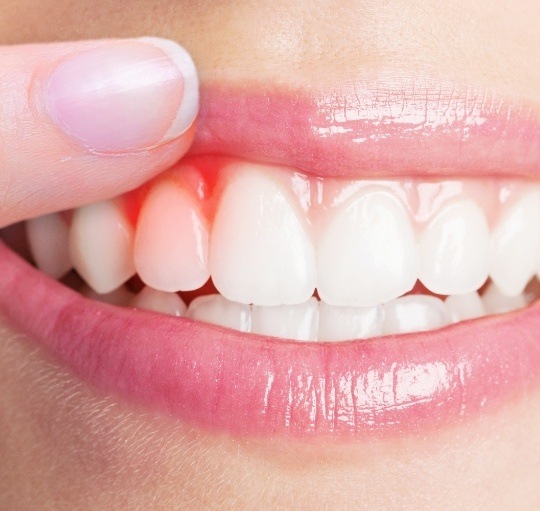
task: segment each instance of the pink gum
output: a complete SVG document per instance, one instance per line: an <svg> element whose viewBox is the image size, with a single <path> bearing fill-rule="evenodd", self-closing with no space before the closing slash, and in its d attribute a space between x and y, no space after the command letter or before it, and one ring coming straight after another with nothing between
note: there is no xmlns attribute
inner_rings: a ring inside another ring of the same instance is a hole
<svg viewBox="0 0 540 511"><path fill-rule="evenodd" d="M315 236L332 218L337 208L349 200L360 191L374 188L386 190L398 198L410 215L414 227L419 231L447 203L455 199L473 199L483 210L490 227L494 226L504 206L515 202L533 184L525 180L495 179L434 179L422 180L418 178L389 180L328 178L307 175L290 168L258 164L236 159L214 156L188 157L177 165L139 188L122 196L120 200L128 219L136 226L139 213L148 191L158 182L169 181L188 190L200 202L201 210L211 226L221 194L229 178L240 166L253 165L272 173L289 191L299 213L303 213Z"/></svg>

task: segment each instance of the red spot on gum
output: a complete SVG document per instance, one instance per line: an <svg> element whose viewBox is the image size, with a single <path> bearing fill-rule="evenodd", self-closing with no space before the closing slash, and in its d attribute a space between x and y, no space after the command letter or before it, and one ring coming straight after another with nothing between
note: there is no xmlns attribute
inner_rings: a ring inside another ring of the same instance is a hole
<svg viewBox="0 0 540 511"><path fill-rule="evenodd" d="M123 210L129 222L135 227L143 204L147 195L155 184L167 181L190 191L196 197L209 220L214 217L216 202L216 190L223 168L230 164L231 158L213 156L186 157L172 167L140 187L123 195L119 199Z"/></svg>

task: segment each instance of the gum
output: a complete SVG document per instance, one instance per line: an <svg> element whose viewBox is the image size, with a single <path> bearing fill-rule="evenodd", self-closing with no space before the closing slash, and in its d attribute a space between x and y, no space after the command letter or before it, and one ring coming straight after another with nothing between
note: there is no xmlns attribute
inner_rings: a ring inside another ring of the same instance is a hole
<svg viewBox="0 0 540 511"><path fill-rule="evenodd" d="M302 212L311 231L311 236L315 240L333 218L335 211L361 192L370 189L383 189L397 197L410 216L414 229L419 233L444 205L456 199L473 199L484 212L490 229L494 227L502 211L516 201L537 183L525 180L495 179L453 179L445 177L438 179L407 179L391 180L324 178L299 172L294 169L280 166L263 165L242 160L213 156L187 158L141 187L119 197L122 209L132 225L135 226L147 193L158 183L168 181L187 190L198 200L202 211L210 226L215 216L221 194L231 175L248 165L252 165L265 170L286 186L298 212Z"/></svg>

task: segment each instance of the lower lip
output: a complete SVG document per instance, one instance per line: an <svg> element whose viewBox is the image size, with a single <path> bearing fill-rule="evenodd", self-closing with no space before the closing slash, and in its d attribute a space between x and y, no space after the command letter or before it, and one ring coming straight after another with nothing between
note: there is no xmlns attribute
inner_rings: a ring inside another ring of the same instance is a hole
<svg viewBox="0 0 540 511"><path fill-rule="evenodd" d="M123 309L88 300L37 271L0 243L0 311L5 318L51 352L82 379L98 389L211 431L231 433L236 436L269 436L360 438L400 436L456 424L490 411L531 391L540 383L540 304L521 312L460 324L437 331L341 343L301 343L249 335L191 321L148 312Z"/></svg>

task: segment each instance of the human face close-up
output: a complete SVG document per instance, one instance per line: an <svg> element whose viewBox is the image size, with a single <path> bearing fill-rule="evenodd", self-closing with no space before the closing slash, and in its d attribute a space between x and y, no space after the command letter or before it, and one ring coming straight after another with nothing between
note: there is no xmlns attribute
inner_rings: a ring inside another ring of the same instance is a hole
<svg viewBox="0 0 540 511"><path fill-rule="evenodd" d="M20 146L30 148L50 132L65 136L53 164L70 172L70 190L57 208L44 204L16 215L3 206L0 284L0 511L55 510L539 510L540 501L540 235L540 6L537 2L392 0L386 1L158 1L0 0L0 43L3 52L30 42L41 55L51 55L66 41L86 41L84 49L64 50L57 63L36 66L28 81L33 92L45 84L46 95L32 94L31 112L48 112L58 125L46 125ZM109 105L85 115L82 129L66 114L72 89L60 87L60 77L75 73L77 86L89 97L121 69L133 70L143 52L155 68L145 80L162 73L177 45L138 38L146 36L174 40L192 56L201 92L197 118L178 142L172 130L195 102L196 81L168 74L160 97L184 94L180 114L144 93L123 106L126 117L144 108L154 111L153 123L173 135L161 153L141 131L105 122ZM102 189L87 176L89 167L118 168L128 161L134 177L150 166L155 170L128 183L112 176ZM43 191L29 179L26 196L38 201ZM41 157L50 158L51 151L36 151L32 165L39 175ZM99 64L109 44L115 57L107 67ZM137 138L143 150L118 150ZM2 182L0 197L11 187Z"/></svg>

